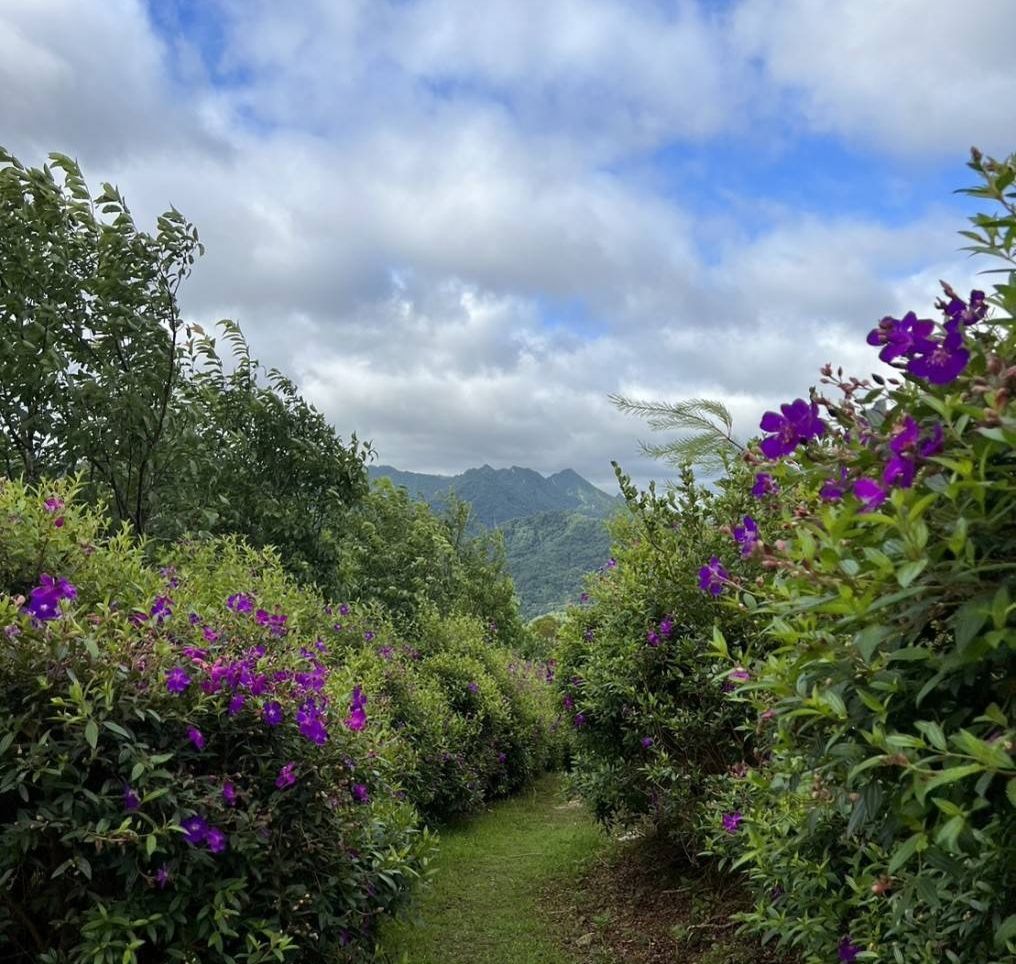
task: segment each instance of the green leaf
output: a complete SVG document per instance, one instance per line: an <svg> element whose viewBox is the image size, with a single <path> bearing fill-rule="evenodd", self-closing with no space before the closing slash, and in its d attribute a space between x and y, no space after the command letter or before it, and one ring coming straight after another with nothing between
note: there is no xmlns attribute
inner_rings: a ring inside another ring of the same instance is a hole
<svg viewBox="0 0 1016 964"><path fill-rule="evenodd" d="M939 772L933 777L925 782L918 784L917 791L917 796L921 803L931 791L941 786L947 785L977 773L983 772L984 767L979 764L969 764L960 766L947 768Z"/></svg>
<svg viewBox="0 0 1016 964"><path fill-rule="evenodd" d="M996 946L1003 946L1009 941L1016 938L1016 914L1012 914L1006 918L995 932L994 939Z"/></svg>
<svg viewBox="0 0 1016 964"><path fill-rule="evenodd" d="M923 850L927 845L927 836L923 831L914 834L901 844L894 852L888 866L888 874L893 874L903 867L918 850Z"/></svg>
<svg viewBox="0 0 1016 964"><path fill-rule="evenodd" d="M927 557L919 560L908 562L903 565L897 570L896 577L899 584L902 588L908 588L923 571L927 565L928 561Z"/></svg>
<svg viewBox="0 0 1016 964"><path fill-rule="evenodd" d="M97 746L99 732L98 730L98 726L94 720L90 719L86 724L85 729L85 738L90 747L94 750Z"/></svg>
<svg viewBox="0 0 1016 964"><path fill-rule="evenodd" d="M1008 779L1006 789L1007 797L1011 805L1016 809L1016 777Z"/></svg>

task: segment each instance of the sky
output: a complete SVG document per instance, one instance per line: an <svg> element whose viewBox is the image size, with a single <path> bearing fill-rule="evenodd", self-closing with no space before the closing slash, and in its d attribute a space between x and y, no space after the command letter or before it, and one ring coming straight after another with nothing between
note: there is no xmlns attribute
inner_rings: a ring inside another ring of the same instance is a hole
<svg viewBox="0 0 1016 964"><path fill-rule="evenodd" d="M77 157L93 190L106 180L118 184L143 229L172 204L196 224L208 251L180 293L184 315L208 328L221 317L238 320L261 361L287 372L343 436L372 440L380 461L407 470L453 474L475 465L526 466L548 474L566 467L613 491L612 458L641 482L670 472L640 454L638 439L656 441L640 421L611 407L610 393L662 400L708 397L726 402L741 436L753 435L762 411L805 394L827 360L863 377L879 365L863 336L883 315L931 311L940 277L959 287L984 286L957 233L977 207L953 191L975 180L965 165L972 144L999 157L1016 150L1016 25L1009 0L300 0L0 0L0 144L34 166L55 150Z"/></svg>

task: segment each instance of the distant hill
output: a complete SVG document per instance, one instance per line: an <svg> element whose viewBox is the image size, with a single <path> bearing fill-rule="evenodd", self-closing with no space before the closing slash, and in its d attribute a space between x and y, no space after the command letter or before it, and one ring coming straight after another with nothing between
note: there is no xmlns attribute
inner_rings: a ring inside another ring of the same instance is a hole
<svg viewBox="0 0 1016 964"><path fill-rule="evenodd" d="M368 467L371 479L385 477L441 512L451 493L472 505L471 525L475 528L500 528L504 534L509 569L515 581L524 615L529 618L564 606L581 591L582 575L599 567L608 557L610 542L604 522L623 506L623 501L604 492L570 468L546 477L528 468L495 469L487 465L450 476L401 471L390 466Z"/></svg>

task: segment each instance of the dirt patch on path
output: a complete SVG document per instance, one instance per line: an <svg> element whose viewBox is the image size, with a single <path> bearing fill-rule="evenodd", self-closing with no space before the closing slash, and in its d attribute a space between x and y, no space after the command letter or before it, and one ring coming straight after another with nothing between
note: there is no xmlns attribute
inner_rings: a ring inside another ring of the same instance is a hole
<svg viewBox="0 0 1016 964"><path fill-rule="evenodd" d="M657 841L618 842L591 863L579 883L557 881L546 892L543 906L566 950L581 964L615 964L622 961L637 964L793 964L791 959L759 945L754 939L738 937L730 915L747 906L746 894L727 880L683 864Z"/></svg>

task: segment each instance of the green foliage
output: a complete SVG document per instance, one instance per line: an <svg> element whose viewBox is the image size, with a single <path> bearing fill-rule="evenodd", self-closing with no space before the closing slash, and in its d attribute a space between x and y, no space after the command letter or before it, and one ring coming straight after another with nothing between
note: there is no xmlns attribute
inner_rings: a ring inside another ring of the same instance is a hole
<svg viewBox="0 0 1016 964"><path fill-rule="evenodd" d="M125 533L105 542L103 517L72 502L73 489L60 485L41 494L65 500L59 528L40 495L8 481L0 490L0 619L5 644L0 657L0 815L0 871L6 894L0 909L0 943L11 961L268 961L285 957L353 959L358 947L369 946L375 916L398 909L426 862L431 842L417 831L414 811L393 797L396 777L372 728L349 733L331 713L328 741L318 747L292 725L297 689L280 680L308 667L301 649L314 646L321 623L321 602L288 581L275 558L232 541L188 547L163 574L148 567ZM37 621L20 608L42 571L67 579L77 590L57 618ZM228 713L229 692L198 684L213 678L212 667L248 660L270 689L264 696L252 680L242 709ZM345 706L353 683L337 649L320 654L319 671L334 705ZM286 634L275 634L252 613L234 612L225 605L228 594L244 592L270 611L288 615ZM180 827L196 814L223 832L223 852L185 842ZM281 703L286 719L279 727L266 727L259 708L269 697ZM183 694L169 692L166 674L177 667L193 678ZM295 785L278 789L280 768L295 763ZM369 788L369 803L355 800L354 783ZM236 788L235 807L222 796L226 780ZM187 739L190 726L205 736L201 749Z"/></svg>
<svg viewBox="0 0 1016 964"><path fill-rule="evenodd" d="M504 538L507 565L517 589L524 617L531 618L539 614L563 609L577 596L586 575L604 564L610 552L610 534L604 520L568 511L555 511L502 523L500 530Z"/></svg>
<svg viewBox="0 0 1016 964"><path fill-rule="evenodd" d="M747 503L742 489L734 483L713 492L695 484L689 469L666 495L639 492L618 469L618 477L631 512L613 523L613 565L589 579L587 604L571 609L558 637L558 686L575 731L575 784L601 820L625 823L644 821L670 834L693 860L704 845L695 819L711 802L714 782L752 753L752 736L738 731L747 718L745 710L725 693L726 674L719 653L707 654L716 624L746 655L759 637L745 611L727 610L697 588L697 570L711 555L726 550L730 536L721 530L723 521L742 512Z"/></svg>
<svg viewBox="0 0 1016 964"><path fill-rule="evenodd" d="M500 643L522 649L527 635L519 613L512 582L505 570L503 545L495 533L471 538L466 533L468 510L463 504L453 504L442 519L434 515L425 503L412 500L407 491L383 479L376 481L368 496L346 516L339 551L338 576L349 598L379 602L402 632L417 638L421 634L424 621L434 613L467 615L477 618Z"/></svg>
<svg viewBox="0 0 1016 964"><path fill-rule="evenodd" d="M746 840L739 854L761 896L750 923L798 945L816 962L844 935L882 960L973 963L1010 961L1016 953L1016 891L1016 688L1014 684L1016 553L1016 410L1011 399L1016 351L1016 277L1007 273L992 297L997 313L964 332L971 360L959 377L939 387L907 373L901 382L872 384L825 375L842 398L824 403L835 421L823 441L770 468L783 493L783 542L766 554L770 568L762 611L778 648L758 670L749 698L777 715L771 760L733 794L746 815ZM896 486L877 511L865 511L854 497L824 504L815 493L841 469L847 480L877 477L912 423L930 438L943 429L942 450L921 457L913 486ZM1012 262L1016 217L1012 184L1016 156L1004 164L974 159L986 185L978 193L1004 205L1002 216L973 218L987 248ZM766 898L773 886L785 891L777 903Z"/></svg>
<svg viewBox="0 0 1016 964"><path fill-rule="evenodd" d="M1001 211L972 218L971 249L1008 263L988 300L995 313L987 319L948 287L940 304L949 325L887 319L869 340L897 337L896 378L855 379L826 366L823 380L839 397L812 392L813 403L827 412L825 432L791 426L792 409L763 421L790 428L790 443L771 436L769 452L784 450L781 460L767 460L753 445L745 460L771 483L751 485L742 466L732 466L708 516L681 516L673 535L643 539L661 551L642 564L618 554L618 570L591 587L592 609L576 613L562 652L563 691L582 715L576 779L603 815L646 810L650 773L677 832L746 874L757 902L741 919L765 938L793 947L809 964L841 959L897 961L901 964L1001 964L1016 957L1016 602L1016 402L1016 156L1000 163L974 154L971 164L984 183L966 193L993 200ZM663 642L650 654L636 637L660 620L660 589L687 593L680 605L663 604L694 631L675 638L682 660L676 673L646 673L666 652ZM717 534L740 522L749 488L757 498L758 542L743 555ZM695 569L714 553L728 567L716 613L704 592L694 601ZM660 781L650 753L640 757L639 738L679 742L684 759ZM739 684L725 699L713 699L709 678L727 674ZM671 708L654 733L646 710L658 706ZM934 350L936 369L927 375L919 363ZM728 661L720 675L706 669L717 656ZM711 753L736 767L704 766Z"/></svg>
<svg viewBox="0 0 1016 964"><path fill-rule="evenodd" d="M620 411L639 416L647 421L652 431L676 431L684 434L674 440L658 445L640 444L644 453L654 458L658 458L679 469L689 465L698 467L707 473L716 473L727 469L734 458L743 451L743 446L734 439L731 413L721 401L699 398L670 403L631 399L621 395L611 395L610 399Z"/></svg>
<svg viewBox="0 0 1016 964"><path fill-rule="evenodd" d="M155 236L138 230L118 190L107 184L93 201L76 165L63 155L52 155L53 166L65 173L62 186L49 168L27 169L5 151L0 153L0 243L0 382L0 455L9 478L22 475L29 481L83 472L87 497L110 504L115 522L128 521L136 534L170 541L186 531L209 534L240 533L257 546L277 546L290 573L334 593L338 538L345 510L367 492L363 463L371 451L354 437L347 446L279 371L262 371L234 322L220 323L233 354L227 371L211 337L180 319L175 295L201 250L195 229L174 209L160 217Z"/></svg>

